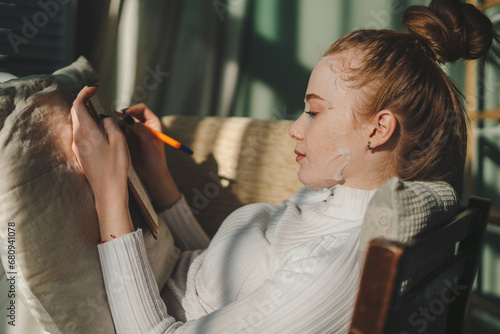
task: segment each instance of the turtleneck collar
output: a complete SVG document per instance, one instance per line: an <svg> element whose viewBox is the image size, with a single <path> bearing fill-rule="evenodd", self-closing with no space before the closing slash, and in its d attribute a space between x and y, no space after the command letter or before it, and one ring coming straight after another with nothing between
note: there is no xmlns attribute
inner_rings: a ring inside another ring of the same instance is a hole
<svg viewBox="0 0 500 334"><path fill-rule="evenodd" d="M330 216L343 219L361 219L363 218L369 202L378 189L372 190L366 190L346 187L341 185L336 185L328 189L332 192L327 198L325 203L316 209L320 210L324 214Z"/></svg>

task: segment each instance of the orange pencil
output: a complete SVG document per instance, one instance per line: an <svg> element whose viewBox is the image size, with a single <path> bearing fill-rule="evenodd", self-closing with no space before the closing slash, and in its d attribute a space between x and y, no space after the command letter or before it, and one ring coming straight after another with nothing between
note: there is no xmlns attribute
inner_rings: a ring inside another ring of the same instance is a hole
<svg viewBox="0 0 500 334"><path fill-rule="evenodd" d="M192 155L193 151L178 141L160 132L155 130L144 124L143 124L148 130L151 134L162 141L167 144L188 154ZM122 116L122 119L126 121L127 123L131 125L135 123L134 119L130 115L125 112L123 112L117 111L116 113L120 116Z"/></svg>

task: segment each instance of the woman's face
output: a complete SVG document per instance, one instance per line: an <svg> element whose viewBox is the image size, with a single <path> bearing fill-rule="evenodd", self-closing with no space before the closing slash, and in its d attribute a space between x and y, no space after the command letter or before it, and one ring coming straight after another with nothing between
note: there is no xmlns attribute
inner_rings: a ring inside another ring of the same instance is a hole
<svg viewBox="0 0 500 334"><path fill-rule="evenodd" d="M337 61L341 61L335 55L327 58L322 58L312 72L306 92L305 103L305 111L289 129L289 135L297 141L295 152L297 156L296 160L300 164L299 178L304 185L314 189L328 188L345 181L345 175L353 161L362 149L361 142L363 142L362 135L353 125L354 92L346 90L340 75L335 75L338 70ZM366 142L362 145L366 148Z"/></svg>

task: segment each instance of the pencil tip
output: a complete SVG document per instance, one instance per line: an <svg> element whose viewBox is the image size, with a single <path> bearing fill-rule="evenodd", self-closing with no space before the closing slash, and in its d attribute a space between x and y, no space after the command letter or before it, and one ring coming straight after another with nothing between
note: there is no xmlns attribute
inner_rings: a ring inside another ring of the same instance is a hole
<svg viewBox="0 0 500 334"><path fill-rule="evenodd" d="M191 155L193 154L193 151L187 147L182 144L180 144L182 145L178 148L182 151Z"/></svg>

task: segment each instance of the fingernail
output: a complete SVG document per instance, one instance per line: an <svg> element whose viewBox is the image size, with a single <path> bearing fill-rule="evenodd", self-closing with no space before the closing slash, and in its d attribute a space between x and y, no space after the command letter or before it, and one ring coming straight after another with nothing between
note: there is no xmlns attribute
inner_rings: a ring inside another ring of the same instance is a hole
<svg viewBox="0 0 500 334"><path fill-rule="evenodd" d="M88 85L88 87L99 87L99 85Z"/></svg>

